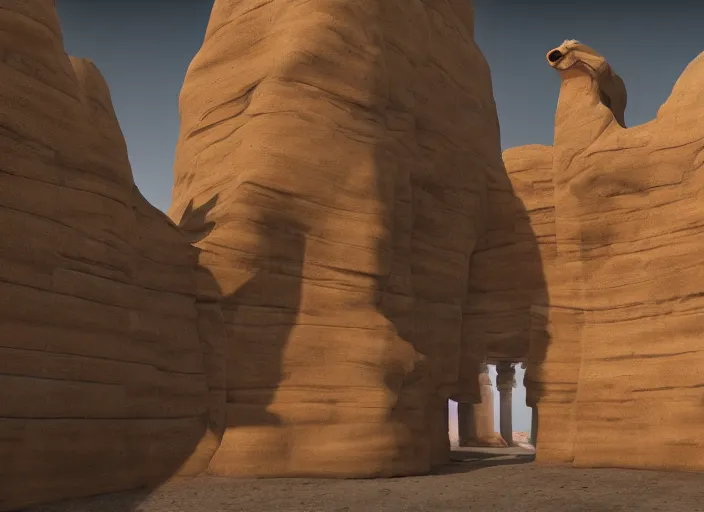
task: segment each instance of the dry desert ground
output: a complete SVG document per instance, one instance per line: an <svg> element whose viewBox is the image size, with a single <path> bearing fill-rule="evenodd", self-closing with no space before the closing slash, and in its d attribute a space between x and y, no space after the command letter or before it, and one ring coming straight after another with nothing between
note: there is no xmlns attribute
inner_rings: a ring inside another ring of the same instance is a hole
<svg viewBox="0 0 704 512"><path fill-rule="evenodd" d="M453 463L429 476L385 479L352 480L298 479L236 479L202 476L179 483L165 485L157 489L126 492L26 509L26 512L484 512L497 511L520 512L704 512L704 474L615 469L580 469L534 464L532 451L521 448L497 449L453 449Z"/></svg>

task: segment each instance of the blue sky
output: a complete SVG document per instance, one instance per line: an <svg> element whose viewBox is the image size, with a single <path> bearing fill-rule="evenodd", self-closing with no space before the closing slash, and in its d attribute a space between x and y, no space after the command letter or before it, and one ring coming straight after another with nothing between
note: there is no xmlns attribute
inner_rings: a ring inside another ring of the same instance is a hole
<svg viewBox="0 0 704 512"><path fill-rule="evenodd" d="M559 85L557 75L544 63L545 52L566 39L578 39L603 53L628 86L627 125L632 126L649 121L668 96L675 81L688 63L704 49L701 25L704 18L704 2L673 0L666 2L625 2L598 0L587 2L564 2L544 0L475 0L476 38L491 67L504 148L533 143L552 144L553 120ZM178 95L188 65L201 44L212 4L210 0L56 0L68 54L94 59L110 86L114 105L126 140L136 182L145 197L162 210L167 210L171 197L173 156L179 128ZM518 370L519 387L514 392L514 430L529 431L531 411L525 407L525 391L522 387L522 373Z"/></svg>

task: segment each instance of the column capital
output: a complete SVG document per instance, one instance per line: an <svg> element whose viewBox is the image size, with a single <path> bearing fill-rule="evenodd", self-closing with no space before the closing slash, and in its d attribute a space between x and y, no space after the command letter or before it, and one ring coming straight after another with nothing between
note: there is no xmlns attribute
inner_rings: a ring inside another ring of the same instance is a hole
<svg viewBox="0 0 704 512"><path fill-rule="evenodd" d="M480 374L489 372L488 365L487 361L486 360L479 362L479 366L478 370Z"/></svg>
<svg viewBox="0 0 704 512"><path fill-rule="evenodd" d="M497 363L497 389L500 391L510 391L516 386L515 375L515 367L511 362L505 361Z"/></svg>

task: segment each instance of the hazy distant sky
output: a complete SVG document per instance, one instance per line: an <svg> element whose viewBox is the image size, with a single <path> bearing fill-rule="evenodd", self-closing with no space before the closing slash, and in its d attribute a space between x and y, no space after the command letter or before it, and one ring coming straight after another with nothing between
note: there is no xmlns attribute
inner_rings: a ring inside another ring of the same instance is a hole
<svg viewBox="0 0 704 512"><path fill-rule="evenodd" d="M689 62L704 49L704 0L671 0L664 2L601 0L574 2L539 0L476 0L476 39L491 65L495 96L501 124L503 148L532 143L552 144L553 120L559 85L557 75L544 61L545 52L566 39L577 39L593 47L606 56L628 87L627 124L631 126L649 121L669 95L674 82ZM126 139L136 182L145 197L161 210L166 210L170 202L173 156L178 133L178 95L188 65L202 42L213 0L57 0L67 52L73 55L92 58L109 83L116 112ZM514 430L530 430L530 410L524 406L525 390L520 386L514 393Z"/></svg>

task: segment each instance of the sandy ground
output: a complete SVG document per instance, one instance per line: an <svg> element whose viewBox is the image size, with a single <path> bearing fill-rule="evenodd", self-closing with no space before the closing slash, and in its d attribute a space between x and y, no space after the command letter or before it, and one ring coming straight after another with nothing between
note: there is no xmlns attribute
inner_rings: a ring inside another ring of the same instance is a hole
<svg viewBox="0 0 704 512"><path fill-rule="evenodd" d="M645 512L655 511L704 512L704 473L674 473L611 469L583 470L566 467L546 467L533 464L533 453L517 446L507 449L458 449L453 452L453 463L431 476L371 480L329 480L295 479L242 480L203 476L177 484L169 484L152 491L133 491L27 509L27 512L427 512L487 512L491 511L528 512L611 512L622 511Z"/></svg>

